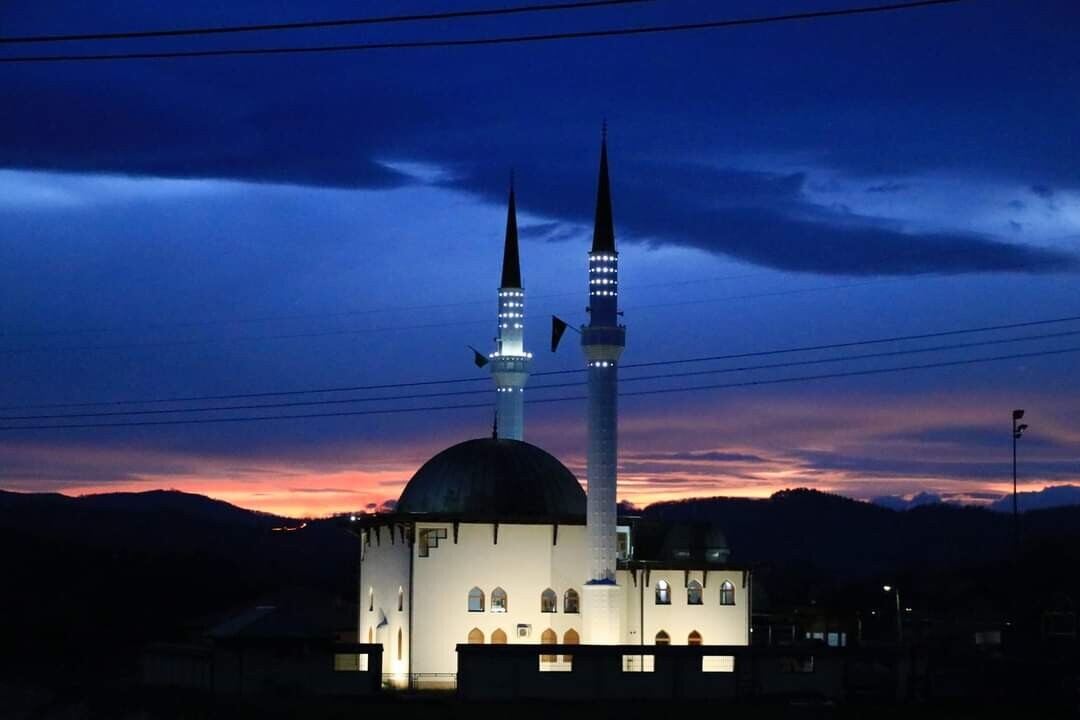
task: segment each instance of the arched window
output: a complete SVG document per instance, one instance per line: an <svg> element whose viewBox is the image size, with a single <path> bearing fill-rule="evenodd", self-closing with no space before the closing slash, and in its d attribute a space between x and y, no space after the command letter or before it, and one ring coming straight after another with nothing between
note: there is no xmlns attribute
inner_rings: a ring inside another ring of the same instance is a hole
<svg viewBox="0 0 1080 720"><path fill-rule="evenodd" d="M468 635L468 644L484 644L484 634L481 630L477 628L473 628Z"/></svg>
<svg viewBox="0 0 1080 720"><path fill-rule="evenodd" d="M570 629L564 633L563 640L563 645L576 645L580 643L580 637L576 630ZM563 662L572 662L572 655L563 655Z"/></svg>
<svg viewBox="0 0 1080 720"><path fill-rule="evenodd" d="M579 595L577 591L573 589L568 589L564 594L564 612L570 614L577 614L580 610Z"/></svg>
<svg viewBox="0 0 1080 720"><path fill-rule="evenodd" d="M373 612L374 608L374 592L373 587L369 587L369 597L368 610Z"/></svg>
<svg viewBox="0 0 1080 720"><path fill-rule="evenodd" d="M491 636L491 644L507 644L507 636L505 632L501 629L496 629Z"/></svg>
<svg viewBox="0 0 1080 720"><path fill-rule="evenodd" d="M541 636L541 645L554 645L558 643L557 635L554 630L549 628L544 631ZM541 655L541 662L557 662L557 656L553 654Z"/></svg>
<svg viewBox="0 0 1080 720"><path fill-rule="evenodd" d="M403 654L403 631L399 628L397 635L397 660L401 661Z"/></svg>
<svg viewBox="0 0 1080 720"><path fill-rule="evenodd" d="M656 645L670 645L670 636L664 630L660 630L656 635L654 641Z"/></svg>
<svg viewBox="0 0 1080 720"><path fill-rule="evenodd" d="M687 644L691 646L698 646L703 644L703 639L701 635L698 631L695 630L690 633L688 637Z"/></svg>
<svg viewBox="0 0 1080 720"><path fill-rule="evenodd" d="M736 604L735 599L735 586L729 581L724 581L720 587L720 605L733 606Z"/></svg>
<svg viewBox="0 0 1080 720"><path fill-rule="evenodd" d="M398 605L397 609L400 613L404 608L404 591L402 586L399 586L398 597Z"/></svg>
<svg viewBox="0 0 1080 720"><path fill-rule="evenodd" d="M468 612L483 612L485 598L484 593L479 587L474 587L469 591L468 598Z"/></svg>
<svg viewBox="0 0 1080 720"><path fill-rule="evenodd" d="M369 626L367 637L367 643L369 644L373 644L373 629Z"/></svg>
<svg viewBox="0 0 1080 720"><path fill-rule="evenodd" d="M557 610L557 596L554 590L548 588L543 591L541 595L541 613L555 613Z"/></svg>
<svg viewBox="0 0 1080 720"><path fill-rule="evenodd" d="M665 580L660 580L656 583L655 592L655 601L657 605L669 605L671 602L671 597L670 586Z"/></svg>
<svg viewBox="0 0 1080 720"><path fill-rule="evenodd" d="M492 592L491 601L491 612L502 613L506 613L508 608L507 603L508 600L506 591L500 587L496 587Z"/></svg>
<svg viewBox="0 0 1080 720"><path fill-rule="evenodd" d="M702 586L695 580L691 580L687 586L687 605L703 605Z"/></svg>

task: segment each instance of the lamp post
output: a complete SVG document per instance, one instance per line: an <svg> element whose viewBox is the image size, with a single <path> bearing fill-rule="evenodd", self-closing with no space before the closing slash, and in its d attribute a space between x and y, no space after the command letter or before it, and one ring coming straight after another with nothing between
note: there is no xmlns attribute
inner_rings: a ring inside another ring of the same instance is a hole
<svg viewBox="0 0 1080 720"><path fill-rule="evenodd" d="M903 640L902 631L902 624L901 605L899 588L889 585L884 585L883 590L887 593L892 592L895 597L895 608L896 628L897 644L901 645Z"/></svg>
<svg viewBox="0 0 1080 720"><path fill-rule="evenodd" d="M1018 557L1020 546L1017 481L1017 441L1028 427L1028 424L1018 423L1024 416L1024 409L1017 409L1012 412L1012 436L1013 440L1012 451L1013 495L1014 552Z"/></svg>

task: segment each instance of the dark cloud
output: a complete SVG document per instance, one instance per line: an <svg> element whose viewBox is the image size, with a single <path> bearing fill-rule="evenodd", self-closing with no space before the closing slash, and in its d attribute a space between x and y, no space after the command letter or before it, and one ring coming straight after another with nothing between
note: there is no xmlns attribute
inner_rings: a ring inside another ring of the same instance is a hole
<svg viewBox="0 0 1080 720"><path fill-rule="evenodd" d="M1030 187L1030 191L1037 196L1044 199L1049 199L1053 197L1055 193L1053 189L1045 185L1039 184L1035 184Z"/></svg>
<svg viewBox="0 0 1080 720"><path fill-rule="evenodd" d="M952 426L929 428L913 432L893 433L877 436L877 440L888 442L939 446L948 445L973 449L1001 449L1003 442L1008 443L1010 430L1007 424L1004 428L986 425L956 425ZM1024 437L1025 446L1043 449L1069 449L1068 445L1062 443L1049 436L1030 434Z"/></svg>

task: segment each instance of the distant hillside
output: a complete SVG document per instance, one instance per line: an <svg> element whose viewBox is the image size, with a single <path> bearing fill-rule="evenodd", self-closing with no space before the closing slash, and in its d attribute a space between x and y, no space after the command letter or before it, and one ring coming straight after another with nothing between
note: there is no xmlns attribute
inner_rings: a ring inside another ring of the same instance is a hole
<svg viewBox="0 0 1080 720"><path fill-rule="evenodd" d="M887 575L915 568L940 568L975 565L1007 556L1014 542L1011 516L982 508L933 502L901 511L812 490L800 489L779 492L767 499L711 498L653 504L644 511L645 516L654 519L716 522L724 530L732 550L732 561L748 565L781 563L841 576ZM1024 512L1022 523L1026 539L1036 543L1051 537L1080 538L1080 505Z"/></svg>

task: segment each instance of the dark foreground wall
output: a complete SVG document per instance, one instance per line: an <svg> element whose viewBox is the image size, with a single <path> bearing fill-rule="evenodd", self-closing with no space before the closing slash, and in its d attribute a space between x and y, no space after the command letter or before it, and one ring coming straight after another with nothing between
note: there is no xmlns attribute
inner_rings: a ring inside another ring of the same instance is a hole
<svg viewBox="0 0 1080 720"><path fill-rule="evenodd" d="M790 649L735 646L612 646L458 645L458 695L467 700L508 699L737 699L791 696L813 696L840 700L852 697L873 697L890 701L910 699L913 654L888 649L860 650L821 648Z"/></svg>

